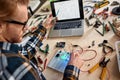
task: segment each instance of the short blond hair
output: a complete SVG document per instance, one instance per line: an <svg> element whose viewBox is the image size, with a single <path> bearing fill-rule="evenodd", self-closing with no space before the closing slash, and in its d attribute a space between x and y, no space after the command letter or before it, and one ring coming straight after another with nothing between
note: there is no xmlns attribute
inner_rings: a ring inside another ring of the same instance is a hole
<svg viewBox="0 0 120 80"><path fill-rule="evenodd" d="M0 20L4 20L10 17L11 15L12 17L12 15L15 11L17 7L17 4L26 5L28 5L29 1L30 0L0 0Z"/></svg>

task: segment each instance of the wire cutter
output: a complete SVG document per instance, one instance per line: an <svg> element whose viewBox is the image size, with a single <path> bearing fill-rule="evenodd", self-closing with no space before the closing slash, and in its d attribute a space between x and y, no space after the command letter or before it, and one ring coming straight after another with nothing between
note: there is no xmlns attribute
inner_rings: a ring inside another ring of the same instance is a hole
<svg viewBox="0 0 120 80"><path fill-rule="evenodd" d="M98 63L87 72L91 73L97 69L99 67L103 67L102 72L100 76L100 79L103 80L105 79L107 71L107 67L106 69L107 64L110 60L111 59L107 59L104 57L102 61Z"/></svg>

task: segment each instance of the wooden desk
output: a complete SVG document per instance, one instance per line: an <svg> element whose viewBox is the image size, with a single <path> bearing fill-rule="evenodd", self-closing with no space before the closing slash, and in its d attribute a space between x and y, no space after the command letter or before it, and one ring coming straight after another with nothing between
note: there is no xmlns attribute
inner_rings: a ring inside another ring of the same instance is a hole
<svg viewBox="0 0 120 80"><path fill-rule="evenodd" d="M104 53L102 51L102 47L98 47L99 42L100 43L102 43L103 40L108 40L108 41L114 48L114 44L116 40L117 42L120 38L115 35L114 34L112 30L112 29L103 36L99 35L92 26L88 27L86 26L86 22L84 28L84 32L83 36L74 37L70 37L54 38L48 38L42 42L45 44L41 47L43 47L47 44L51 45L50 46L50 50L48 55L47 56L39 51L38 50L37 57L39 54L44 61L45 58L49 59L48 60L47 64L54 55L56 51L57 50L59 49L55 48L56 43L62 41L66 42L68 44L70 43L79 45L83 48L85 49L89 46L90 46L92 47L88 49L93 49L97 51L97 55L93 60L87 61L86 61L81 69L81 70L85 70L86 71L93 67L95 64L99 62L101 58ZM116 56L116 52L114 51L113 53L107 56L108 57L111 59L107 66L109 71L110 76L110 80L120 80L120 74L118 70L118 66ZM99 68L98 69L94 71L94 72L90 74L87 72L81 72L79 76L79 80L100 80L99 77L101 73L102 69L100 68ZM62 78L63 74L51 69L47 67L43 72L43 73L45 76L47 80L62 80ZM49 2L47 1L40 9L42 9L44 7L49 6ZM113 16L109 16L108 18L105 22L107 23L107 20L112 20L111 19L115 17ZM93 54L89 54L89 56L87 55L83 58L90 58L88 57L93 56ZM91 46L93 40L94 42L95 40L95 45L93 46ZM35 14L41 14L43 13L40 13L40 10ZM112 10L112 7L109 7L110 11ZM114 0L108 0L112 2ZM85 17L87 17L86 14ZM108 80L107 78L106 80Z"/></svg>

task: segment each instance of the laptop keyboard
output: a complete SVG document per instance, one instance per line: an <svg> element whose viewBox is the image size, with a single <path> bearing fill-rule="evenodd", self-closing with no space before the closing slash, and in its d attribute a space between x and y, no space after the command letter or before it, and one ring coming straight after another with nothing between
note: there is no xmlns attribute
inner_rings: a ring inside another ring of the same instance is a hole
<svg viewBox="0 0 120 80"><path fill-rule="evenodd" d="M68 22L64 23L65 22L60 22L56 23L55 28L54 26L54 30L65 29L77 28L81 28L81 21L77 21L79 22L70 22L68 25Z"/></svg>

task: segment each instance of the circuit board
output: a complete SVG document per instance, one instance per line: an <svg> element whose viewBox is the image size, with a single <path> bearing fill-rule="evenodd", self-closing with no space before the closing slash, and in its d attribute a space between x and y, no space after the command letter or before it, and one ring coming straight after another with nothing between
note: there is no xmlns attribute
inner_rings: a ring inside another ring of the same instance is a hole
<svg viewBox="0 0 120 80"><path fill-rule="evenodd" d="M60 72L64 73L64 71L68 63L70 57L70 53L66 51L62 50L58 50L55 55L50 61L48 64L48 67Z"/></svg>

